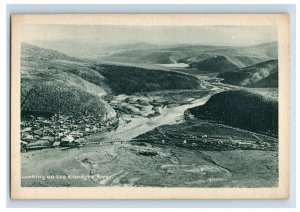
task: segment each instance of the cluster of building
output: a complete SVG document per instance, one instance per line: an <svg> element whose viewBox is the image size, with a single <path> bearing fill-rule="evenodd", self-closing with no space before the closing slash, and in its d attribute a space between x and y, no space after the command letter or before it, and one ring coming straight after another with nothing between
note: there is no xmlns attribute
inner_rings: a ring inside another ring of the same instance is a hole
<svg viewBox="0 0 300 212"><path fill-rule="evenodd" d="M68 148L73 147L77 147L83 145L86 141L85 137L92 134L111 130L117 127L118 123L117 119L112 119L103 121L101 117L96 115L87 115L78 117L71 115L57 115L57 114L49 118L30 116L21 120L21 151L25 151L29 150L56 147L64 147Z"/></svg>

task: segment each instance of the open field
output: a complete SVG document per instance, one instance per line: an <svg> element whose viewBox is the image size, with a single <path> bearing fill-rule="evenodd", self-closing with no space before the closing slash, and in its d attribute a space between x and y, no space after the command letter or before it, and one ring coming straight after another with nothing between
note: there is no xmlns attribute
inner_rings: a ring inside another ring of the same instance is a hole
<svg viewBox="0 0 300 212"><path fill-rule="evenodd" d="M277 185L278 171L278 156L276 151L247 150L213 151L207 151L193 150L179 147L165 146L152 146L151 144L139 145L133 145L129 143L124 143L116 142L113 144L107 143L76 149L71 149L64 151L56 149L52 150L44 150L22 154L22 176L36 176L40 175L47 176L51 175L55 179L22 179L22 186L36 186L40 187L49 186L53 187L58 186L82 186L86 187L93 186L140 186L163 187L259 187L263 186L268 187L272 187ZM80 179L73 179L76 177Z"/></svg>

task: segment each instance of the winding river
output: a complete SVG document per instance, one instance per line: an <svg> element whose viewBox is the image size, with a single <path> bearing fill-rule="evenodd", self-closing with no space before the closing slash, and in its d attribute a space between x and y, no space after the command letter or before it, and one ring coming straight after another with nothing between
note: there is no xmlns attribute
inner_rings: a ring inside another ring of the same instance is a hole
<svg viewBox="0 0 300 212"><path fill-rule="evenodd" d="M175 107L171 108L167 108L162 109L161 115L155 117L149 118L138 116L133 117L128 115L127 117L131 120L129 123L120 123L117 129L106 133L96 134L89 137L94 141L99 139L99 142L103 142L108 141L112 142L115 141L129 141L133 138L152 130L160 126L165 125L169 125L179 123L184 120L184 111L190 108L202 105L206 103L206 101L216 92L212 92L212 93L201 98L193 100L191 103L182 105Z"/></svg>

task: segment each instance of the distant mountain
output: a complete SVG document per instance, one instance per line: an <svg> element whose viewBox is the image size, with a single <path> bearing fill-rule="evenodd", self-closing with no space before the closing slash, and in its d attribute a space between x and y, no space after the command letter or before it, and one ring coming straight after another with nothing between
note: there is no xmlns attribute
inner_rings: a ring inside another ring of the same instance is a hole
<svg viewBox="0 0 300 212"><path fill-rule="evenodd" d="M268 43L265 43L256 45L244 46L219 46L197 45L189 45L178 47L174 47L169 50L174 50L179 49L177 50L183 51L187 53L189 51L193 54L202 52L203 53L214 55L219 54L219 55L230 56L244 56L248 57L269 58L277 58L278 56L278 47L277 42L272 42Z"/></svg>
<svg viewBox="0 0 300 212"><path fill-rule="evenodd" d="M232 72L232 71L221 73L217 76L220 78L224 78L223 83L241 86L250 87L278 87L278 60L270 60L264 62L253 65L242 69L238 72Z"/></svg>
<svg viewBox="0 0 300 212"><path fill-rule="evenodd" d="M248 46L231 47L218 50L219 54L222 54L230 56L243 56L261 58L274 58L272 59L278 58L278 47L277 42L273 42L269 43L265 43L256 45Z"/></svg>
<svg viewBox="0 0 300 212"><path fill-rule="evenodd" d="M244 55L245 54L249 54L254 56L255 55L260 57L264 55L267 57L274 58L278 58L278 43L276 42L271 42L269 43L265 43L257 45L251 46L249 46L245 48L241 48L239 51L243 50Z"/></svg>
<svg viewBox="0 0 300 212"><path fill-rule="evenodd" d="M192 65L214 57L226 57L228 61L241 68L272 59L277 59L277 45L276 41L271 43L267 43L250 46L220 46L198 45L181 45L159 46L147 44L134 44L112 47L110 52L107 48L108 56L104 58L108 59L106 60L141 62L159 64L174 63L174 61L181 63L186 63Z"/></svg>
<svg viewBox="0 0 300 212"><path fill-rule="evenodd" d="M67 56L67 55L62 53L58 51L42 48L26 43L23 42L21 45L22 45L21 52L21 56L22 60L26 60L28 61L32 60L37 61L56 60L54 59L59 60L57 59L64 60L74 60L75 58Z"/></svg>

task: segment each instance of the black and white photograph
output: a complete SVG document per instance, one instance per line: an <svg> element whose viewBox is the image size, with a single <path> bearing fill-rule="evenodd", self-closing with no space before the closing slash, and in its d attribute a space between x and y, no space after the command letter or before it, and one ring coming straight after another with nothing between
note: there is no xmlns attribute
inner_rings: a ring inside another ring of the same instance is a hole
<svg viewBox="0 0 300 212"><path fill-rule="evenodd" d="M135 19L146 19L132 24L104 23L108 16L98 23L88 24L80 19L75 23L68 23L62 18L51 17L56 21L43 22L44 18L31 15L35 22L30 21L30 15L16 15L14 21L24 20L21 28L16 28L18 32L12 31L12 45L18 49L18 57L12 57L20 85L14 88L19 91L15 106L18 127L14 128L14 151L13 156L17 154L19 159L19 180L21 188L100 188L182 188L247 189L278 188L280 183L280 147L288 148L288 135L280 133L281 126L279 114L280 101L285 101L285 97L279 98L280 82L289 71L282 63L286 61L284 55L282 61L280 55L285 54L284 45L288 40L280 40L282 31L275 22L289 20L287 15L274 15L274 20L263 24L254 21L250 24L226 22L226 15L213 17L219 23L203 24L205 15L196 18L191 22L197 24L182 24L180 15L165 17L169 20L178 20L179 24L164 24L164 14L159 17L163 23L155 22L147 24L151 18L137 15ZM18 36L18 45L13 39Z"/></svg>

